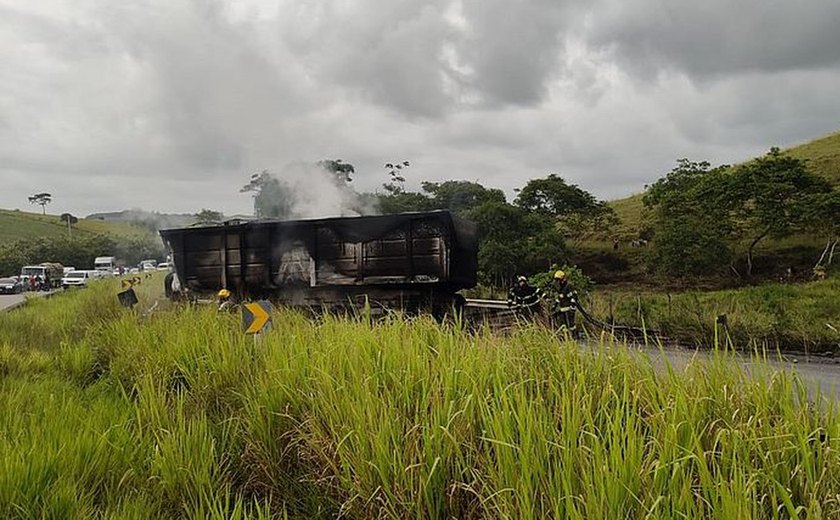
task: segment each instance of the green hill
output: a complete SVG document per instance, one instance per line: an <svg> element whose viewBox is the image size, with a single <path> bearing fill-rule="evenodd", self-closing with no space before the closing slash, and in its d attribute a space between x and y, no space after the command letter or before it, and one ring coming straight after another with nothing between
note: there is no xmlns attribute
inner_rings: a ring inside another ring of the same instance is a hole
<svg viewBox="0 0 840 520"><path fill-rule="evenodd" d="M825 178L835 186L840 186L840 132L838 132L789 149L787 152L794 157L808 161L809 166L813 172Z"/></svg>
<svg viewBox="0 0 840 520"><path fill-rule="evenodd" d="M68 234L67 225L61 221L57 215L45 215L15 210L0 210L0 244L10 243L20 239L63 236ZM142 236L151 234L148 229L126 223L110 222L105 222L97 220L79 219L78 223L74 224L72 230L73 235L85 235L104 234L123 237Z"/></svg>
<svg viewBox="0 0 840 520"><path fill-rule="evenodd" d="M814 173L825 178L835 186L840 186L840 131L788 149L784 151L796 158L806 160L809 166ZM642 194L636 194L631 196L607 202L613 208L620 220L620 224L614 233L625 238L636 238L648 217L647 212L642 202Z"/></svg>

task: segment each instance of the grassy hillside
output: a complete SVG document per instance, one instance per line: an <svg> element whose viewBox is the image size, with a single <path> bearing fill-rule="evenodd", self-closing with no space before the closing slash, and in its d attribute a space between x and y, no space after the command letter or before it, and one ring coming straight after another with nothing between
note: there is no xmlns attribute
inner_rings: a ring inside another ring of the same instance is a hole
<svg viewBox="0 0 840 520"><path fill-rule="evenodd" d="M840 186L840 132L838 132L792 148L787 151L790 155L800 159L807 160L810 167L815 173L827 179L835 186Z"/></svg>
<svg viewBox="0 0 840 520"><path fill-rule="evenodd" d="M814 173L827 179L835 186L840 186L840 132L838 132L786 150L791 156L808 161L808 165ZM631 196L609 202L610 206L615 210L621 222L620 226L613 232L619 236L627 238L635 238L642 227L647 218L647 212L643 205L641 194L636 194Z"/></svg>
<svg viewBox="0 0 840 520"><path fill-rule="evenodd" d="M68 232L66 224L60 221L57 215L43 215L35 213L0 209L0 244L12 242L20 239L61 236L66 236ZM73 227L72 233L82 235L105 234L117 236L141 236L149 234L148 230L140 227L125 223L106 222L95 220L80 219Z"/></svg>

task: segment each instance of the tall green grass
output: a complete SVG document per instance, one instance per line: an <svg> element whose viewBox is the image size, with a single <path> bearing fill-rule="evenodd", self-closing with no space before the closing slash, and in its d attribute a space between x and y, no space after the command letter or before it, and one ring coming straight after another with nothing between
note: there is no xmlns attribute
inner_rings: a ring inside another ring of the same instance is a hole
<svg viewBox="0 0 840 520"><path fill-rule="evenodd" d="M46 313L63 304L94 315L95 327L55 319L56 333L39 332L38 341L3 334L0 340L0 517L206 518L676 518L840 518L840 418L832 405L807 391L797 377L765 367L747 375L721 352L681 369L657 368L647 357L619 344L603 343L590 350L562 340L543 327L524 327L503 338L485 330L473 334L423 318L409 319L394 315L382 321L328 317L313 321L289 310L276 313L272 330L256 340L241 335L239 316L198 307L181 307L148 314L101 307L96 298L111 299L114 288L102 286L42 304ZM37 314L28 308L2 317L0 324L24 331Z"/></svg>
<svg viewBox="0 0 840 520"><path fill-rule="evenodd" d="M687 343L714 347L715 325L718 316L726 315L726 326L722 328L735 344L750 350L757 345L774 349L840 353L840 278L834 277L823 281L800 284L773 284L722 291L691 291L669 295L664 293L594 292L586 303L591 313L605 321L611 315L615 323L659 330L668 337Z"/></svg>

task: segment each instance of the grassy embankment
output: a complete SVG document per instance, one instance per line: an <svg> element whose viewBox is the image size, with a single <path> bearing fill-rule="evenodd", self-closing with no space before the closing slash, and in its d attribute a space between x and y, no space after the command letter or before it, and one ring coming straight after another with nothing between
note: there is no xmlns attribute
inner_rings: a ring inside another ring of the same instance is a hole
<svg viewBox="0 0 840 520"><path fill-rule="evenodd" d="M616 285L660 286L672 284L672 281L660 279L647 271L645 264L647 249L631 247L630 242L639 236L640 231L650 225L651 213L642 203L642 194L637 194L609 202L620 222L603 236L570 244L574 254L572 260L601 282ZM769 238L761 242L756 251L756 273L766 279L782 274L788 266L795 266L805 277L816 262L824 245L824 237L798 235L778 240ZM792 156L805 160L814 173L826 179L835 186L840 186L840 131L784 151ZM612 238L620 239L619 251L612 251ZM700 283L720 286L722 281L708 280Z"/></svg>
<svg viewBox="0 0 840 520"><path fill-rule="evenodd" d="M822 281L799 284L772 284L721 291L692 291L675 293L597 290L587 300L586 305L595 316L607 320L611 315L615 323L659 330L666 336L688 344L712 346L716 317L726 315L728 333L735 344L748 349L756 346L774 349L840 353L840 276Z"/></svg>
<svg viewBox="0 0 840 520"><path fill-rule="evenodd" d="M139 287L141 307L134 314L116 306L115 285L105 283L0 315L0 517L201 518L335 518L544 518L840 518L840 415L830 406L803 406L807 399L802 383L788 374L757 370L750 379L721 353L707 364L693 363L683 370L656 370L647 360L616 345L604 345L591 354L538 328L525 328L503 339L487 332L471 335L426 319L393 319L372 325L363 319L327 318L316 323L286 310L275 315L275 328L256 343L240 334L239 317L205 308L166 309L144 316L159 283Z"/></svg>
<svg viewBox="0 0 840 520"><path fill-rule="evenodd" d="M807 161L809 167L813 173L828 180L833 186L840 186L840 131L814 140L807 143L784 150L790 156ZM635 237L638 232L650 218L649 212L644 207L641 194L638 194L608 202L619 218L620 224L615 234L620 236Z"/></svg>
<svg viewBox="0 0 840 520"><path fill-rule="evenodd" d="M0 209L0 244L33 238L64 237L68 235L67 225L56 215L44 215L36 213ZM146 229L126 223L112 222L106 222L95 220L80 219L77 223L72 226L72 233L80 236L102 234L111 235L117 237L141 237L151 233Z"/></svg>

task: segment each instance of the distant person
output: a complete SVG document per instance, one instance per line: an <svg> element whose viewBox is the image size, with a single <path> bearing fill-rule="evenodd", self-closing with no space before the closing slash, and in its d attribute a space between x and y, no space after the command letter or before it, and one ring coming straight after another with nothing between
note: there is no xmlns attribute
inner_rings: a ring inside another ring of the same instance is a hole
<svg viewBox="0 0 840 520"><path fill-rule="evenodd" d="M36 289L36 280L34 275L30 275L28 279L28 282L29 290L34 292Z"/></svg>
<svg viewBox="0 0 840 520"><path fill-rule="evenodd" d="M578 296L577 293L569 282L566 273L561 270L557 270L554 275L554 280L552 286L553 305L552 314L552 320L558 326L564 328L574 335L576 330L576 321L575 317L576 313Z"/></svg>
<svg viewBox="0 0 840 520"><path fill-rule="evenodd" d="M619 241L617 240L613 240L613 249L614 251L618 251L619 249Z"/></svg>
<svg viewBox="0 0 840 520"><path fill-rule="evenodd" d="M508 306L526 317L531 317L538 314L541 308L541 299L543 295L540 289L529 284L526 276L518 276L516 283L509 291L507 302Z"/></svg>

